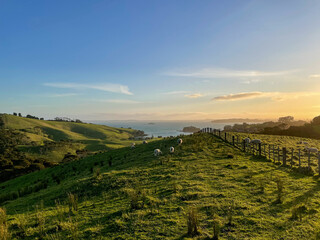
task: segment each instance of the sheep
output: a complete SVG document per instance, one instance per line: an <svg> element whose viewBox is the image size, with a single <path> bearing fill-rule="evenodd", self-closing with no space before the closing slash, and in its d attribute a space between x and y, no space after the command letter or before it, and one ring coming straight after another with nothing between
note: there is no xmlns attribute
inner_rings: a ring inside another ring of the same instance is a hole
<svg viewBox="0 0 320 240"><path fill-rule="evenodd" d="M183 141L180 137L177 141L179 145L182 144Z"/></svg>
<svg viewBox="0 0 320 240"><path fill-rule="evenodd" d="M174 153L174 149L175 150L173 146L171 147L170 147L169 151L170 149L170 153Z"/></svg>
<svg viewBox="0 0 320 240"><path fill-rule="evenodd" d="M154 152L154 156L158 156L163 153L161 151L160 149L155 149Z"/></svg>
<svg viewBox="0 0 320 240"><path fill-rule="evenodd" d="M257 139L255 139L251 141L251 143L256 144L260 144L261 142L261 140Z"/></svg>
<svg viewBox="0 0 320 240"><path fill-rule="evenodd" d="M311 148L306 148L306 150L310 153L318 153L318 149L313 147L309 147Z"/></svg>
<svg viewBox="0 0 320 240"><path fill-rule="evenodd" d="M148 144L148 141L144 140L143 143L144 144Z"/></svg>
<svg viewBox="0 0 320 240"><path fill-rule="evenodd" d="M131 149L134 149L135 147L135 143L132 143L131 145Z"/></svg>

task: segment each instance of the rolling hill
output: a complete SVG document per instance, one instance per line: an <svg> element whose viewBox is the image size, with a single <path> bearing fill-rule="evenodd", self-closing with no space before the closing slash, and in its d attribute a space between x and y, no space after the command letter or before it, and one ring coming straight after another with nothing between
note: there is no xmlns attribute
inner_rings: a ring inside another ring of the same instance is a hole
<svg viewBox="0 0 320 240"><path fill-rule="evenodd" d="M7 221L2 229L8 229L14 239L192 239L211 239L219 233L219 239L319 239L320 190L318 177L304 176L270 162L265 159L246 154L210 134L201 133L183 137L183 145L177 146L177 138L170 138L139 145L134 149L127 147L113 150L29 174L0 184L0 205L7 211ZM154 148L160 148L164 154L159 157L152 156ZM169 153L169 146L175 146L174 154ZM4 210L1 219L5 219Z"/></svg>

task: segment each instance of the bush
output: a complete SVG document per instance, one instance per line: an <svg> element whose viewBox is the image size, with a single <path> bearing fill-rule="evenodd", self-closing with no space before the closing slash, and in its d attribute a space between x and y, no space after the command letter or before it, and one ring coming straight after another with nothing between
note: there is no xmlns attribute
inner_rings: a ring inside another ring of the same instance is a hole
<svg viewBox="0 0 320 240"><path fill-rule="evenodd" d="M198 227L199 229L198 223L199 225L198 218L198 213L196 209L195 208L191 208L187 215L187 219L188 233L189 236L194 236L199 234Z"/></svg>

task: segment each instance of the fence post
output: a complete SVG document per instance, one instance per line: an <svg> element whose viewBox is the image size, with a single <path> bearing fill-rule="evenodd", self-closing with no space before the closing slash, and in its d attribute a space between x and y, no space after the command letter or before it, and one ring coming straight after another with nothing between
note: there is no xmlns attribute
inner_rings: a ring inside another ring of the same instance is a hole
<svg viewBox="0 0 320 240"><path fill-rule="evenodd" d="M227 143L227 132L225 132L225 140Z"/></svg>
<svg viewBox="0 0 320 240"><path fill-rule="evenodd" d="M308 168L310 171L311 167L311 155L309 150L308 152Z"/></svg>
<svg viewBox="0 0 320 240"><path fill-rule="evenodd" d="M268 145L269 147L268 148L269 152L268 156L269 154L269 160L271 160L270 156L270 152L271 148L270 144Z"/></svg>
<svg viewBox="0 0 320 240"><path fill-rule="evenodd" d="M320 176L320 153L318 153L318 172Z"/></svg>
<svg viewBox="0 0 320 240"><path fill-rule="evenodd" d="M232 136L232 143L234 147L235 145L235 138L236 137Z"/></svg>
<svg viewBox="0 0 320 240"><path fill-rule="evenodd" d="M301 166L301 150L299 148L299 153L298 157L299 161L299 169Z"/></svg>
<svg viewBox="0 0 320 240"><path fill-rule="evenodd" d="M219 128L219 138L221 138L221 130Z"/></svg>
<svg viewBox="0 0 320 240"><path fill-rule="evenodd" d="M259 156L261 156L261 143L259 143L258 146Z"/></svg>
<svg viewBox="0 0 320 240"><path fill-rule="evenodd" d="M280 163L280 149L278 145L278 163Z"/></svg>
<svg viewBox="0 0 320 240"><path fill-rule="evenodd" d="M266 152L266 144L262 145L264 146L264 156L267 157Z"/></svg>
<svg viewBox="0 0 320 240"><path fill-rule="evenodd" d="M286 154L287 152L285 147L283 147L283 160L282 158L283 162L283 166L286 166Z"/></svg>
<svg viewBox="0 0 320 240"><path fill-rule="evenodd" d="M276 162L275 155L275 149L273 144L273 158L274 162Z"/></svg>

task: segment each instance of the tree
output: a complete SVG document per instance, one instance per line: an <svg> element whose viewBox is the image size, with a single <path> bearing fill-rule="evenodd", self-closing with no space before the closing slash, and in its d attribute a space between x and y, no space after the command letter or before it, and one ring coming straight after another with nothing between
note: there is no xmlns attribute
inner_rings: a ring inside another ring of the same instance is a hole
<svg viewBox="0 0 320 240"><path fill-rule="evenodd" d="M12 113L14 114L12 115L17 116L17 113L15 112Z"/></svg>
<svg viewBox="0 0 320 240"><path fill-rule="evenodd" d="M320 125L320 116L318 116L314 118L313 119L311 122L312 125Z"/></svg>
<svg viewBox="0 0 320 240"><path fill-rule="evenodd" d="M20 113L17 115L20 117L22 117L22 114Z"/></svg>
<svg viewBox="0 0 320 240"><path fill-rule="evenodd" d="M293 121L294 119L294 117L292 116L287 116L283 117L280 117L278 120L278 122L285 123L289 123Z"/></svg>

